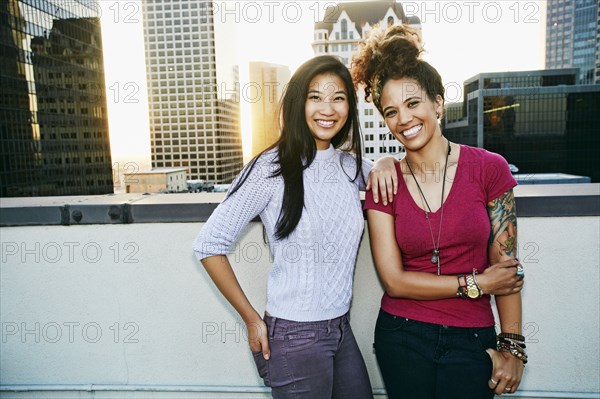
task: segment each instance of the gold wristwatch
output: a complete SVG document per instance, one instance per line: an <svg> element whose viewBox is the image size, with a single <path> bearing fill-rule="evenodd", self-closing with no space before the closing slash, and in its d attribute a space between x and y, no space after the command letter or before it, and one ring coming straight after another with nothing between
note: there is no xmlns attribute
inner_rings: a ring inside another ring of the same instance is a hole
<svg viewBox="0 0 600 399"><path fill-rule="evenodd" d="M476 283L475 279L473 275L469 274L470 275L466 275L467 290L467 294L468 298L474 299L479 298L482 294L481 290L480 289Z"/></svg>

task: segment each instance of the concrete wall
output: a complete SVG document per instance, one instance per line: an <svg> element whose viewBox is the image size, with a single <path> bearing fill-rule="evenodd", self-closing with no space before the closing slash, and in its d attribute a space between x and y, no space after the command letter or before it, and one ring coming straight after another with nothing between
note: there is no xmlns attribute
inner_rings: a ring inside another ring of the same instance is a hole
<svg viewBox="0 0 600 399"><path fill-rule="evenodd" d="M225 302L193 255L191 244L202 223L136 223L68 226L18 226L1 228L0 317L2 333L0 345L0 398L101 398L261 398L270 396L256 373L248 348L243 327L234 310ZM530 359L518 397L539 398L598 398L600 390L599 315L599 267L600 217L526 218L519 218L519 256L526 269L526 287L523 292L525 333ZM377 394L382 394L383 387L372 349L373 328L382 291L374 270L369 247L369 236L365 233L359 253L351 320ZM262 225L253 222L230 258L240 281L251 301L260 312L264 309L266 281L269 265L268 251L262 240Z"/></svg>

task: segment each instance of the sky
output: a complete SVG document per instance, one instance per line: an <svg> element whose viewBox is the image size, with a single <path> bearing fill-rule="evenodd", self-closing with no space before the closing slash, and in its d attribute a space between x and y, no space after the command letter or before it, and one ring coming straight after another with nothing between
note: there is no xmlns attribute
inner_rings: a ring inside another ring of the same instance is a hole
<svg viewBox="0 0 600 399"><path fill-rule="evenodd" d="M418 16L421 20L425 51L424 58L440 72L447 90L447 102L461 101L463 81L479 73L544 69L545 1L510 0L488 1L401 1L406 14ZM111 145L113 161L134 171L150 167L150 147L141 1L100 0ZM301 1L215 1L213 11L217 40L217 56L239 65L241 87L248 83L248 62L262 61L290 66L291 73L303 62L314 56L312 49L314 23L324 18L326 9L333 2ZM242 96L241 109L245 153L249 147L249 104Z"/></svg>

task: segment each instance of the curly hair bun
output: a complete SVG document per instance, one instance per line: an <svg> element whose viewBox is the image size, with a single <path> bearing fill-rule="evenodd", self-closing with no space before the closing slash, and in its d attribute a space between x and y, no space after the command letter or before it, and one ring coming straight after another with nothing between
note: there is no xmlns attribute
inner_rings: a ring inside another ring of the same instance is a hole
<svg viewBox="0 0 600 399"><path fill-rule="evenodd" d="M401 25L395 25L387 30L384 37L379 46L381 54L387 55L387 59L395 64L400 65L413 66L423 51L418 33L413 29L407 26Z"/></svg>
<svg viewBox="0 0 600 399"><path fill-rule="evenodd" d="M432 100L438 95L444 96L444 88L438 72L420 57L424 50L419 32L407 25L394 25L383 32L377 28L373 29L367 39L363 41L360 52L353 57L352 75L355 85L364 84L365 101L372 101L381 113L379 102L382 88L389 79L411 78L416 80L426 91Z"/></svg>

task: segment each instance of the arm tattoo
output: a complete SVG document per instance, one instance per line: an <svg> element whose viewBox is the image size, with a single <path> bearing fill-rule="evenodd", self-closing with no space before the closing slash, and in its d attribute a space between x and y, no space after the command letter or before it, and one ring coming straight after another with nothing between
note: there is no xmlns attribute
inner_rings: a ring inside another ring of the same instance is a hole
<svg viewBox="0 0 600 399"><path fill-rule="evenodd" d="M487 204L487 208L491 225L491 232L489 242L490 250L496 250L500 256L507 256L512 257L516 256L517 223L515 202L513 190L511 189L503 195Z"/></svg>

